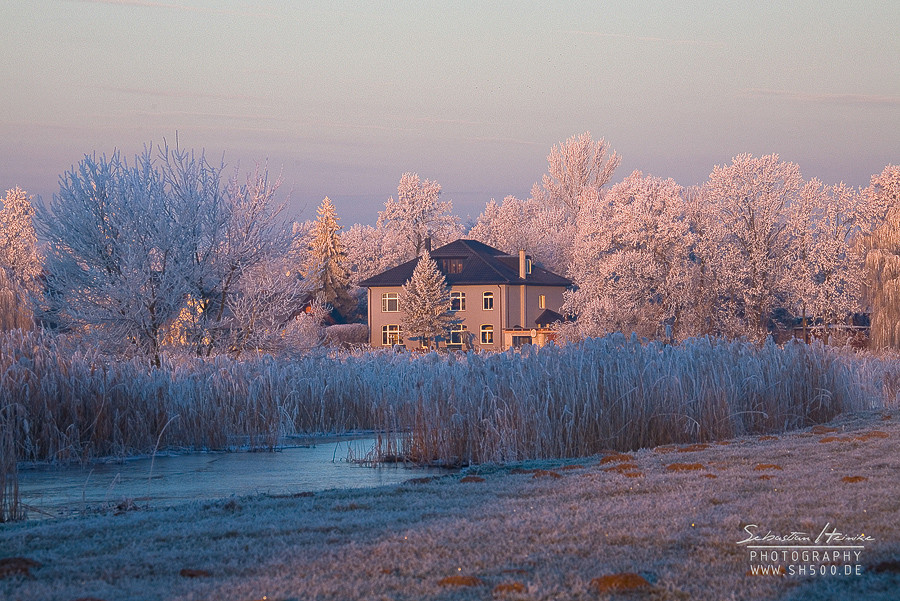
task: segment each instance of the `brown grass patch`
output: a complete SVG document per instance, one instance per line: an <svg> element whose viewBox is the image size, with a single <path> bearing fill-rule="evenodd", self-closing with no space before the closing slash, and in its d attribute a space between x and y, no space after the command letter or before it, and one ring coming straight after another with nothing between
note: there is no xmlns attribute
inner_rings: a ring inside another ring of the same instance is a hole
<svg viewBox="0 0 900 601"><path fill-rule="evenodd" d="M881 420L883 421L887 421L891 420L891 416L887 414L885 414L881 416Z"/></svg>
<svg viewBox="0 0 900 601"><path fill-rule="evenodd" d="M705 443L696 443L698 444L693 444L686 447L679 448L677 452L684 453L690 452L701 451L707 449L711 446Z"/></svg>
<svg viewBox="0 0 900 601"><path fill-rule="evenodd" d="M868 478L863 476L844 476L842 479L843 482L852 483L862 482L868 480Z"/></svg>
<svg viewBox="0 0 900 601"><path fill-rule="evenodd" d="M479 586L483 584L482 580L474 576L454 575L442 579L437 583L441 586Z"/></svg>
<svg viewBox="0 0 900 601"><path fill-rule="evenodd" d="M847 442L852 440L847 437L826 436L819 440L820 443L839 442Z"/></svg>
<svg viewBox="0 0 900 601"><path fill-rule="evenodd" d="M718 441L714 444L721 446L726 446L731 444L731 442L726 440L722 440L724 441Z"/></svg>
<svg viewBox="0 0 900 601"><path fill-rule="evenodd" d="M763 464L759 463L754 467L754 471L773 470L781 470L783 469L780 465L776 464Z"/></svg>
<svg viewBox="0 0 900 601"><path fill-rule="evenodd" d="M833 433L838 432L838 428L818 425L811 427L810 433L817 435L821 435Z"/></svg>
<svg viewBox="0 0 900 601"><path fill-rule="evenodd" d="M211 573L205 570L197 569L184 568L180 570L179 575L186 578L193 578L210 577Z"/></svg>
<svg viewBox="0 0 900 601"><path fill-rule="evenodd" d="M679 472L701 470L706 468L700 463L674 463L667 466L666 469L668 471L675 472Z"/></svg>
<svg viewBox="0 0 900 601"><path fill-rule="evenodd" d="M519 582L510 582L508 583L502 583L495 586L493 590L493 594L497 595L509 593L523 593L526 589L525 585Z"/></svg>
<svg viewBox="0 0 900 601"><path fill-rule="evenodd" d="M539 478L543 478L547 477L553 479L558 479L562 478L562 475L554 471L550 470L545 470L539 469L534 472L532 477L535 479Z"/></svg>
<svg viewBox="0 0 900 601"><path fill-rule="evenodd" d="M603 465L610 463L621 462L630 462L634 460L634 456L627 454L618 453L609 455L602 458L598 464Z"/></svg>
<svg viewBox="0 0 900 601"><path fill-rule="evenodd" d="M713 479L718 477L714 474L710 474L708 473L703 476L707 478L711 478Z"/></svg>
<svg viewBox="0 0 900 601"><path fill-rule="evenodd" d="M478 476L472 475L468 475L462 478L461 478L459 482L464 483L472 483L485 482L485 478Z"/></svg>
<svg viewBox="0 0 900 601"><path fill-rule="evenodd" d="M590 583L593 588L599 593L603 593L619 591L631 591L650 587L650 583L644 578L638 574L634 573L619 573L593 578Z"/></svg>
<svg viewBox="0 0 900 601"><path fill-rule="evenodd" d="M773 476L764 474L759 476L758 479L763 480L769 480L773 478Z"/></svg>
<svg viewBox="0 0 900 601"><path fill-rule="evenodd" d="M43 565L36 561L22 557L12 557L0 559L0 578L4 578L11 575L20 574L31 578L30 568L38 568Z"/></svg>
<svg viewBox="0 0 900 601"><path fill-rule="evenodd" d="M653 453L665 454L677 452L677 447L667 445L665 446L660 446L653 449Z"/></svg>
<svg viewBox="0 0 900 601"><path fill-rule="evenodd" d="M563 466L558 469L561 471L568 471L580 469L584 469L585 466L584 466L580 464L572 464L574 465L569 465Z"/></svg>
<svg viewBox="0 0 900 601"><path fill-rule="evenodd" d="M879 431L871 431L855 437L858 440L865 441L875 439L880 439L889 438L890 436L887 432Z"/></svg>
<svg viewBox="0 0 900 601"><path fill-rule="evenodd" d="M633 471L639 471L639 467L634 463L620 463L620 464L608 467L603 469L604 472L610 472L623 473Z"/></svg>
<svg viewBox="0 0 900 601"><path fill-rule="evenodd" d="M896 574L900 573L900 560L890 560L882 562L875 565L870 568L872 572L879 573L892 573Z"/></svg>
<svg viewBox="0 0 900 601"><path fill-rule="evenodd" d="M629 478L635 478L642 477L644 476L643 472L639 471L630 471L628 472L623 472L622 475Z"/></svg>
<svg viewBox="0 0 900 601"><path fill-rule="evenodd" d="M405 483L410 484L424 484L432 482L437 478L433 476L429 476L427 477L419 477L410 479L405 481Z"/></svg>

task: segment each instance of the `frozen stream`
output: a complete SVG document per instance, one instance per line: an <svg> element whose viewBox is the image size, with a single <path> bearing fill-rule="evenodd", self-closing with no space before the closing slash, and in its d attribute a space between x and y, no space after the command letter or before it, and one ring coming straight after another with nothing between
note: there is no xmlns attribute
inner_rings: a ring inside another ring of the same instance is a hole
<svg viewBox="0 0 900 601"><path fill-rule="evenodd" d="M32 519L112 507L124 502L139 505L163 506L198 500L217 499L261 493L283 495L339 488L363 488L399 483L408 479L439 472L435 469L406 467L399 465L367 467L346 460L350 452L356 457L364 457L374 444L373 438L320 443L309 447L290 447L274 452L215 452L157 456L153 461L149 458L71 467L38 467L19 469L19 487L21 500L26 506L28 517Z"/></svg>

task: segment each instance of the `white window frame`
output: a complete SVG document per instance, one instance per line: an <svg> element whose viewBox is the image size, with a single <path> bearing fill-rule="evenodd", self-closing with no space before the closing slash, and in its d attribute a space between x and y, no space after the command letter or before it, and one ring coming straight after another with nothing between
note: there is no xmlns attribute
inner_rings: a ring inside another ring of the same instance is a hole
<svg viewBox="0 0 900 601"><path fill-rule="evenodd" d="M494 293L491 291L487 291L483 293L483 309L488 311L493 310L494 306Z"/></svg>
<svg viewBox="0 0 900 601"><path fill-rule="evenodd" d="M492 324L482 324L480 330L480 336L481 344L486 345L494 343L494 329Z"/></svg>
<svg viewBox="0 0 900 601"><path fill-rule="evenodd" d="M452 326L449 332L447 347L450 348L462 348L465 344L465 336L467 333L467 326L464 324L459 324ZM458 335L458 341L454 342L454 334Z"/></svg>
<svg viewBox="0 0 900 601"><path fill-rule="evenodd" d="M466 297L465 292L459 291L451 291L450 295L451 303L451 308L450 310L454 312L459 311L465 311L466 307Z"/></svg>
<svg viewBox="0 0 900 601"><path fill-rule="evenodd" d="M403 334L402 327L397 324L387 324L382 326L382 345L387 346L392 346L396 344L403 344Z"/></svg>
<svg viewBox="0 0 900 601"><path fill-rule="evenodd" d="M399 312L399 293L395 292L387 292L382 294L382 312ZM390 307L392 303L395 308L391 309Z"/></svg>
<svg viewBox="0 0 900 601"><path fill-rule="evenodd" d="M538 304L540 309L546 309L546 296L542 294L538 296Z"/></svg>

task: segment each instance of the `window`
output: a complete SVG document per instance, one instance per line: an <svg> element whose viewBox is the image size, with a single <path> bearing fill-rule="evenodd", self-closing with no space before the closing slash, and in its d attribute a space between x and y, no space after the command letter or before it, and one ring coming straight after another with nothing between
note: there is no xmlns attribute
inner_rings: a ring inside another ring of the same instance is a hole
<svg viewBox="0 0 900 601"><path fill-rule="evenodd" d="M526 257L526 264L525 262L526 270L526 274L531 274L532 272L532 261L530 257Z"/></svg>
<svg viewBox="0 0 900 601"><path fill-rule="evenodd" d="M451 301L451 311L464 311L466 307L465 306L465 292L452 291L450 295Z"/></svg>
<svg viewBox="0 0 900 601"><path fill-rule="evenodd" d="M391 346L397 344L403 344L402 333L402 328L398 325L384 325L382 328L382 344L386 346Z"/></svg>
<svg viewBox="0 0 900 601"><path fill-rule="evenodd" d="M544 295L539 295L538 300L538 304L540 309L546 309L546 296Z"/></svg>
<svg viewBox="0 0 900 601"><path fill-rule="evenodd" d="M464 259L458 258L444 258L440 260L440 269L446 274L458 274L462 272L464 264Z"/></svg>
<svg viewBox="0 0 900 601"><path fill-rule="evenodd" d="M512 343L513 347L520 347L524 345L532 343L532 338L529 336L523 336L512 336Z"/></svg>
<svg viewBox="0 0 900 601"><path fill-rule="evenodd" d="M466 340L467 329L465 325L459 324L453 326L450 331L450 335L447 347L461 349Z"/></svg>
<svg viewBox="0 0 900 601"><path fill-rule="evenodd" d="M483 292L483 310L492 310L494 306L494 296L493 292Z"/></svg>
<svg viewBox="0 0 900 601"><path fill-rule="evenodd" d="M399 312L399 306L398 293L395 292L391 293L382 293L382 312Z"/></svg>
<svg viewBox="0 0 900 601"><path fill-rule="evenodd" d="M482 345L483 344L493 344L493 325L487 324L481 326L480 335Z"/></svg>

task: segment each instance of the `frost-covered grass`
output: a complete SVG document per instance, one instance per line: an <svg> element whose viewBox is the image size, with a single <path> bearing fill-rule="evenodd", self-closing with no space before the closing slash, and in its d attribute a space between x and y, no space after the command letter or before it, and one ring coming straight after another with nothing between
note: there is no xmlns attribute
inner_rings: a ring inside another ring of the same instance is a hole
<svg viewBox="0 0 900 601"><path fill-rule="evenodd" d="M805 599L893 601L900 586L900 538L897 439L900 434L900 413L892 409L886 421L879 412L841 417L830 424L835 432L809 429L775 437L746 436L704 446L645 449L624 457L603 455L566 461L546 460L518 466L470 468L467 482L459 474L430 481L354 491L330 491L292 498L252 497L166 508L0 526L0 560L17 557L42 564L30 567L30 577L17 572L0 575L0 598L66 601L84 597L122 601L200 600L249 601L388 599L403 601L490 599L533 600L655 599L660 601ZM752 576L748 548L737 544L749 523L781 535L800 530L815 535L827 525L848 535L868 534L859 561L861 576ZM647 581L640 591L612 595L599 593L593 579L631 572ZM699 464L698 470L670 471L674 463Z"/></svg>
<svg viewBox="0 0 900 601"><path fill-rule="evenodd" d="M115 361L90 350L72 349L35 332L0 336L0 404L15 407L16 420L5 420L14 430L17 459L33 461L84 460L100 456L141 454L164 448L272 447L288 433L374 430L382 433L383 451L418 461L459 465L538 458L587 456L605 449L627 450L675 442L695 442L751 433L776 432L826 421L839 413L894 404L900 376L898 362L814 345L758 346L748 342L698 339L671 346L612 336L559 347L527 348L520 353L425 355L381 351L311 355L292 359L265 357L237 361L225 357L171 361L156 369L136 361Z"/></svg>

